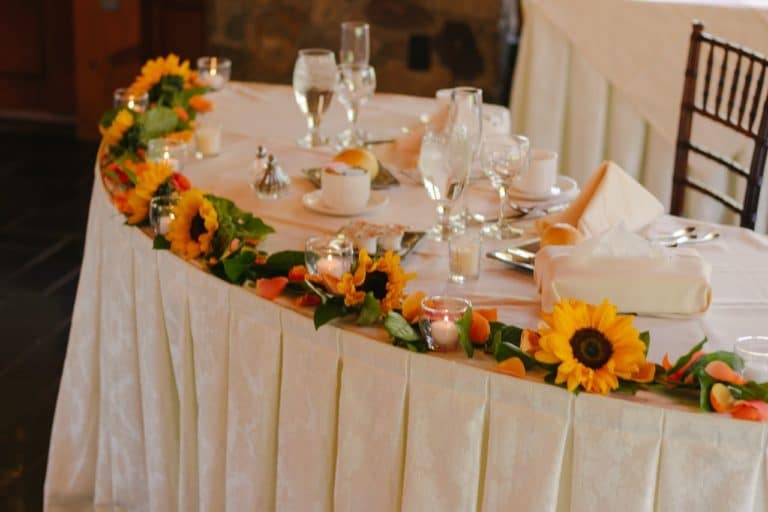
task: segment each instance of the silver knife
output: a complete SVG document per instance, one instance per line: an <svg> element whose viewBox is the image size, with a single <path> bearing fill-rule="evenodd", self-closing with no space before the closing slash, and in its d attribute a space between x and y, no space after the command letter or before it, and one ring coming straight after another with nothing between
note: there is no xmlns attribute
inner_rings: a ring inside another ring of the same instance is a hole
<svg viewBox="0 0 768 512"><path fill-rule="evenodd" d="M510 253L501 251L493 251L486 254L488 258L494 259L513 266L524 271L532 273L534 269L533 259L527 260L521 259Z"/></svg>

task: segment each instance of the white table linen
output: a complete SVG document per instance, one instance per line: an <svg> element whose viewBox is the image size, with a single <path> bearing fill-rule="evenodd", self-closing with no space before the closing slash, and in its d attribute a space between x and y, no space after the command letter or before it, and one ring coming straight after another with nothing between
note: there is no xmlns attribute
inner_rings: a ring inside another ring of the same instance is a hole
<svg viewBox="0 0 768 512"><path fill-rule="evenodd" d="M692 21L697 18L705 24L705 31L768 55L768 2L724 0L579 0L526 0L524 23L512 92L511 109L513 131L529 135L533 146L554 149L560 153L560 171L582 182L603 159L616 162L642 183L668 207L670 200L678 119ZM753 145L744 137L729 132L698 116L693 123L693 140L720 152L748 167ZM695 176L738 198L742 198L744 183L727 174L722 168L694 154L689 163ZM686 214L700 219L738 223L737 217L719 205L693 192L686 198ZM768 229L768 193L763 190L756 228L762 233ZM714 58L719 73L720 54Z"/></svg>
<svg viewBox="0 0 768 512"><path fill-rule="evenodd" d="M152 251L150 239L137 229L125 226L96 179L93 190L84 259L51 442L45 493L47 510L219 510L501 510L662 510L691 506L712 510L765 510L767 426L706 414L655 395L597 397L571 394L532 378L521 380L484 371L494 363L482 353L469 361L460 353L439 356L412 353L389 345L382 330L330 325L315 332L307 311L296 311L287 298L272 303L256 297L250 289L230 285L165 251ZM278 229L264 244L264 250L300 249L309 233L334 231L347 220L305 212L298 200L312 185L299 177L301 168L323 162L327 153L296 148L292 140L303 128L289 88L259 85L248 88L239 84L213 96L226 127L222 156L188 165L187 172L195 185L231 198ZM685 320L637 318L637 327L653 331L651 359L658 361L666 350L675 358L706 334L711 338L710 349L730 348L737 335L768 333L768 270L764 261L766 238L738 228L719 227L722 238L700 249L713 268L713 305L704 316ZM501 320L529 327L536 324L538 300L533 279L486 259L480 280L463 288L448 284L446 247L425 240L405 261L406 270L420 273L409 290L462 292L481 307L498 306ZM275 202L257 200L246 184L249 165L260 142L276 153L294 181L289 197ZM421 229L433 222L433 206L420 186L405 182L390 192L390 205L368 220L410 223ZM363 113L363 121L380 130L432 106L433 100L381 95ZM469 190L469 206L492 213L495 193L481 184ZM331 108L328 131L342 127L342 112ZM654 226L661 229L681 222L667 216Z"/></svg>

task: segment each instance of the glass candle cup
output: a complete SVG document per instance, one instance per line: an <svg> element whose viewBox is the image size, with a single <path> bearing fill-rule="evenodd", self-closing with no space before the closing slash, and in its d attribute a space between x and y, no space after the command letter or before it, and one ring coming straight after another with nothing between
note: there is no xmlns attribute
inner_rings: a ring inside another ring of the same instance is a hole
<svg viewBox="0 0 768 512"><path fill-rule="evenodd" d="M475 233L464 233L466 234L453 235L449 240L448 246L449 254L449 278L452 282L459 283L463 283L470 280L478 280L480 272L481 250L481 240L479 235Z"/></svg>
<svg viewBox="0 0 768 512"><path fill-rule="evenodd" d="M230 79L231 71L231 63L230 59L213 56L204 56L197 59L197 65L198 77L202 83L214 90L219 90L223 88Z"/></svg>
<svg viewBox="0 0 768 512"><path fill-rule="evenodd" d="M431 296L423 299L421 305L421 315L419 321L419 328L426 340L430 349L434 351L447 352L458 350L459 345L459 332L456 322L462 318L467 309L471 307L471 303L467 300L462 298L449 296Z"/></svg>
<svg viewBox="0 0 768 512"><path fill-rule="evenodd" d="M182 141L162 138L152 139L148 142L146 155L149 161L158 162L166 162L176 172L182 172L184 164L187 157L187 152L188 148L186 143Z"/></svg>
<svg viewBox="0 0 768 512"><path fill-rule="evenodd" d="M149 207L149 218L151 226L156 236L164 236L168 233L170 224L175 218L175 214L173 210L176 201L174 197L170 196L159 196L151 199Z"/></svg>
<svg viewBox="0 0 768 512"><path fill-rule="evenodd" d="M305 246L305 265L309 274L322 277L330 277L339 280L344 273L350 272L352 266L354 254L353 244L349 239L342 237L324 237L312 237L307 240Z"/></svg>
<svg viewBox="0 0 768 512"><path fill-rule="evenodd" d="M744 365L741 374L745 379L755 381L760 383L764 382L768 382L768 336L748 336L738 338L735 344L734 351L742 358Z"/></svg>
<svg viewBox="0 0 768 512"><path fill-rule="evenodd" d="M138 112L144 112L148 108L149 102L149 97L147 92L140 95L135 94L127 88L117 88L113 94L113 105L115 108L124 106L131 110Z"/></svg>
<svg viewBox="0 0 768 512"><path fill-rule="evenodd" d="M201 116L196 119L196 125L194 134L196 147L195 157L199 159L217 156L221 148L221 144L222 122Z"/></svg>

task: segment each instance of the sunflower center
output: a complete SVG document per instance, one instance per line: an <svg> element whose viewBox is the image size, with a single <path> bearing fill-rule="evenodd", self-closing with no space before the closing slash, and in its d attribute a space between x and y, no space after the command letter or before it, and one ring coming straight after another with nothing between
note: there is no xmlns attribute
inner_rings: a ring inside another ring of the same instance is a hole
<svg viewBox="0 0 768 512"><path fill-rule="evenodd" d="M367 293L372 292L377 300L382 300L386 295L387 291L386 286L388 278L387 273L380 271L374 271L367 274L363 283L360 288L363 291Z"/></svg>
<svg viewBox="0 0 768 512"><path fill-rule="evenodd" d="M608 340L599 330L592 328L584 328L576 331L570 340L570 344L575 358L582 364L592 369L598 369L606 364L614 351L612 345Z"/></svg>
<svg viewBox="0 0 768 512"><path fill-rule="evenodd" d="M205 222L203 218L197 213L192 219L190 225L190 238L198 242L200 236L206 232Z"/></svg>

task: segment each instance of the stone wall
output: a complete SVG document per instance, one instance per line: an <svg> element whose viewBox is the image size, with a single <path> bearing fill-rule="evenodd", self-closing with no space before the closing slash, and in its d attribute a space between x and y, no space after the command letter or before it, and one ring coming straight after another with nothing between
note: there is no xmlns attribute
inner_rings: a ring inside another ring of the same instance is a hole
<svg viewBox="0 0 768 512"><path fill-rule="evenodd" d="M499 64L501 0L237 0L209 0L208 19L208 42L211 52L232 58L234 79L290 84L293 66L298 49L306 47L324 47L338 51L340 36L340 22L347 20L365 20L371 24L371 64L377 68L378 91L431 96L436 89L458 85L472 85L482 87L488 101L499 96Z"/></svg>

